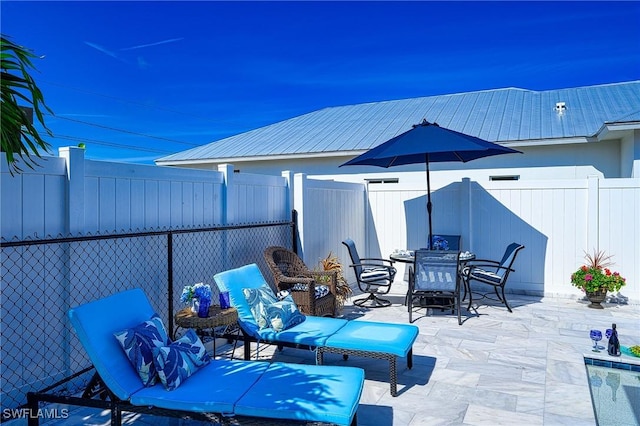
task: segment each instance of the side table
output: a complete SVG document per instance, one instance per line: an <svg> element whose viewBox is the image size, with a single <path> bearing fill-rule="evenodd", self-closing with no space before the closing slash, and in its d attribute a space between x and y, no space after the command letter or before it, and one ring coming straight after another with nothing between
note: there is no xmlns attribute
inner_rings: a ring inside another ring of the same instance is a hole
<svg viewBox="0 0 640 426"><path fill-rule="evenodd" d="M215 360L216 352L216 337L234 338L234 346L232 354L232 359L235 352L238 337L231 335L232 331L238 333L238 328L237 321L238 317L236 308L221 309L220 306L211 306L209 310L209 316L205 318L198 317L189 307L183 309L177 312L174 317L176 325L173 338L175 340L179 328L187 329L192 328L204 335L206 330L210 330L210 336L213 337L213 357ZM224 327L221 334L216 332L216 328Z"/></svg>

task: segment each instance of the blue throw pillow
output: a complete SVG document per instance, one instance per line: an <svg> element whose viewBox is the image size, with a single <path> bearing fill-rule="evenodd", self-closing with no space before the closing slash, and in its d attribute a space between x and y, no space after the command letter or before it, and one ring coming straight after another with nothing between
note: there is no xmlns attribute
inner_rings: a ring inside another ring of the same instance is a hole
<svg viewBox="0 0 640 426"><path fill-rule="evenodd" d="M168 346L154 349L154 362L160 379L167 390L173 390L180 386L186 379L192 375L199 369L210 362L211 358L207 353L203 344L193 329L188 329L185 335Z"/></svg>
<svg viewBox="0 0 640 426"><path fill-rule="evenodd" d="M270 327L275 331L278 332L282 331L299 324L305 321L306 317L300 312L289 295L286 299L278 301L267 306L267 316Z"/></svg>
<svg viewBox="0 0 640 426"><path fill-rule="evenodd" d="M270 287L266 284L257 288L244 288L243 293L258 327L261 330L270 327L269 318L267 311L267 307L278 301Z"/></svg>
<svg viewBox="0 0 640 426"><path fill-rule="evenodd" d="M150 319L133 328L128 329L114 334L122 347L131 363L140 376L144 386L151 386L156 383L157 373L153 360L153 349L158 347L167 346L171 343L164 325L160 317L156 313Z"/></svg>

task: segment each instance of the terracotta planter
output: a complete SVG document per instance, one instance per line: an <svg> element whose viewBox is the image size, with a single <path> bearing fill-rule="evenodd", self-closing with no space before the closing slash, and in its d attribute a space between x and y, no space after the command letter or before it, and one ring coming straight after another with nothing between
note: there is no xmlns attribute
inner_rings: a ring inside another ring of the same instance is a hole
<svg viewBox="0 0 640 426"><path fill-rule="evenodd" d="M590 308L597 309L604 309L601 303L605 300L607 292L606 290L597 290L599 291L591 292L587 292L586 294L588 299L591 303L587 306Z"/></svg>

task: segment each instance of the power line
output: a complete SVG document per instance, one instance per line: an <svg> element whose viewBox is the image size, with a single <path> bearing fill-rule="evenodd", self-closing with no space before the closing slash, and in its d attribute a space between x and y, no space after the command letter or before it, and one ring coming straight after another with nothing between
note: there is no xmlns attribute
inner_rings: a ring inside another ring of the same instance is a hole
<svg viewBox="0 0 640 426"><path fill-rule="evenodd" d="M48 115L60 119L96 127L119 132L132 135L165 141L186 145L193 147L197 147L202 145L193 143L181 141L173 139L156 136L140 133L108 126L70 118L69 117L57 116L47 114Z"/></svg>
<svg viewBox="0 0 640 426"><path fill-rule="evenodd" d="M155 149L140 147L138 147L110 142L87 138L65 135L60 135L56 134L55 137L60 139L69 140L76 142L87 142L95 144L100 145L117 148L121 148L131 150L149 152L163 154L171 154L174 152L159 149Z"/></svg>

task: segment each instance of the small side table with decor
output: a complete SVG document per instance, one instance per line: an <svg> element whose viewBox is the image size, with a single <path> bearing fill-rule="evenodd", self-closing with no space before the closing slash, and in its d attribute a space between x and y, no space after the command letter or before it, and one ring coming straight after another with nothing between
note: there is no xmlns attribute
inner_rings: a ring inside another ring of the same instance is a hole
<svg viewBox="0 0 640 426"><path fill-rule="evenodd" d="M175 339L179 328L187 329L190 328L195 329L198 334L203 335L210 335L213 339L213 357L215 360L216 352L216 338L220 337L234 340L234 345L232 355L233 359L238 338L237 334L239 329L237 323L238 316L236 309L232 307L223 309L218 306L211 306L209 309L209 316L204 318L199 316L188 307L177 312L174 317L176 325L173 338Z"/></svg>

